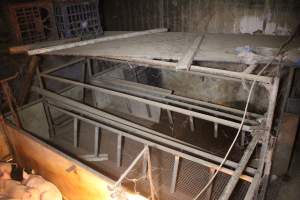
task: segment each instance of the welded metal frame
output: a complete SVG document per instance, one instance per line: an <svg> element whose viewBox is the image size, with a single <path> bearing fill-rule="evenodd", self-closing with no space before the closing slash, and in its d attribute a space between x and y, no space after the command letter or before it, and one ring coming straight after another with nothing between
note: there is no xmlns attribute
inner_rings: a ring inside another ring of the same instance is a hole
<svg viewBox="0 0 300 200"><path fill-rule="evenodd" d="M129 126L118 126L117 123L109 123L113 126L108 126L103 123L104 118L99 116L104 113L97 113L95 108L90 108L86 105L78 103L49 91L45 89L35 88L35 91L39 93L47 99L47 104L52 108L73 117L75 119L84 121L94 125L97 130L104 129L108 130L118 135L118 143L116 152L117 156L117 167L121 166L121 162L122 138L124 137L132 139L145 145L165 151L174 155L175 164L172 173L170 192L174 192L176 188L176 181L177 177L180 158L187 159L208 167L214 173L222 159L205 153L190 147L186 148L190 151L183 153L179 150L187 144L178 144L177 141L168 141L169 138L163 138L164 142L171 146L170 148L160 144L159 139L162 135L156 136L155 140L142 138L130 134L124 131L124 128L130 132L134 130L144 134L149 134L148 129L138 130L136 126L128 130ZM237 180L241 179L251 183L244 199L251 199L257 194L256 192L263 179L267 179L268 173L264 173L264 167L266 163L270 163L270 159L267 155L268 151L273 151L270 148L270 134L278 89L279 79L275 78L259 76L257 80L255 75L245 78L244 73L234 73L234 77L229 78L239 79L242 83L245 79L249 81L254 80L263 85L268 89L270 102L268 107L267 116L264 121L264 127L254 126L245 126L242 130L250 132L253 136L252 140L245 151L245 153L239 164L231 161L226 161L220 172L231 175L230 184L225 189L221 197L223 199L229 199ZM72 65L74 62L51 69L40 74L40 78L50 79L68 83L90 89L139 101L165 109L169 112L174 111L178 111L182 112L190 117L198 117L202 119L214 122L214 135L217 136L218 123L228 126L233 124L218 117L218 115L229 115L224 110L231 111L232 115L241 115L243 111L213 104L205 102L197 101L197 105L200 109L207 109L207 107L201 107L199 103L209 107L208 111L211 111L213 116L207 115L198 115L190 111L173 108L177 106L169 105L175 102L174 98L192 102L196 100L178 96L171 94L168 98L164 98L152 95L152 100L144 99L146 96L141 97L139 93L133 92L129 95L123 91L96 86L55 76L50 74L53 72ZM248 162L254 149L259 142L259 138L263 141L262 144L260 159L257 169L247 167ZM250 113L251 116L257 119L263 119L262 115ZM91 75L90 61L87 57L86 61L88 66L89 75ZM206 194L209 195L212 190L212 185ZM99 143L95 141L95 149L98 148ZM159 103L158 100L163 100L167 103ZM238 129L238 123L236 123L233 127ZM187 74L193 72L193 66ZM195 108L194 104L190 104L191 108ZM77 105L76 110L71 106ZM227 74L222 78L227 79ZM79 62L83 61L83 58L78 60ZM202 76L206 74L201 71ZM209 78L212 75L208 73ZM218 77L223 75L217 74ZM143 59L142 65L145 63ZM242 174L245 170L246 174ZM213 107L216 109L211 109Z"/></svg>
<svg viewBox="0 0 300 200"><path fill-rule="evenodd" d="M223 200L229 198L238 180L242 179L251 183L246 194L245 199L252 199L257 196L260 184L265 188L267 183L271 165L272 143L271 130L279 83L279 77L271 77L242 72L231 71L194 65L191 65L185 73L200 75L206 77L210 77L239 82L244 85L247 82L254 82L266 88L269 93L269 103L266 116L259 115L254 113L246 113L254 119L260 122L258 124L254 123L248 119L242 129L241 135L245 134L245 131L250 132L253 136L249 145L247 146L243 156L239 163L227 160L219 171L231 175L228 185L221 196ZM42 88L33 89L47 99L47 105L74 118L87 122L99 128L108 130L113 133L118 135L118 144L116 149L117 159L117 166L121 165L122 156L121 152L123 138L129 138L141 143L148 147L156 148L174 155L175 164L173 169L170 192L174 192L176 188L176 181L178 170L177 164L184 158L208 167L212 178L219 165L224 159L212 154L204 152L191 145L129 121L82 103L80 103L55 93ZM244 112L236 109L174 95L161 96L156 94L146 94L135 91L117 88L109 88L71 80L64 78L55 76L49 74L55 71L70 66L68 65L63 65L39 74L39 79L50 79L79 86L108 94L141 102L167 110L170 123L172 123L172 112L177 112L187 115L190 119L192 129L193 116L214 123L214 136L217 137L218 129L219 124L239 129L239 123ZM113 56L108 56L92 58L94 59L105 60L154 68L176 71L177 63L151 59ZM166 31L165 29L154 29L148 31L132 33L69 44L33 50L28 52L29 55L40 54L53 51L107 41ZM262 143L258 164L258 168L247 167L250 158L258 143ZM87 65L87 69L90 76L92 75L91 61L86 57ZM213 185L210 185L206 192L207 198L211 196ZM192 109L196 110L201 112L192 111Z"/></svg>

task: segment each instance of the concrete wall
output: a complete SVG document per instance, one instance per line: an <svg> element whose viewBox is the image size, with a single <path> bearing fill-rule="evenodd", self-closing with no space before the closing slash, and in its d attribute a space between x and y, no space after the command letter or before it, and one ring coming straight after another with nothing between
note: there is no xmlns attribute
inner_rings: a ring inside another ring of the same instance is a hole
<svg viewBox="0 0 300 200"><path fill-rule="evenodd" d="M104 26L106 30L138 30L162 27L166 27L173 31L198 32L204 31L207 23L207 32L216 33L259 33L275 35L288 35L294 27L299 23L300 15L300 1L296 0L125 0L103 0Z"/></svg>

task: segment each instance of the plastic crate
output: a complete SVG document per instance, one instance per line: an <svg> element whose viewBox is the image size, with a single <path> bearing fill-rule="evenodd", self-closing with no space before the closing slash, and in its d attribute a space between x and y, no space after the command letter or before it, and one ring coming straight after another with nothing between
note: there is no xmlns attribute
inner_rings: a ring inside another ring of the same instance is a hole
<svg viewBox="0 0 300 200"><path fill-rule="evenodd" d="M38 42L38 41L53 40L58 39L58 35L54 17L52 3L47 1L38 1L40 2L17 3L8 5L8 10L12 29L13 29L12 33L14 38L17 43L22 43L24 44Z"/></svg>
<svg viewBox="0 0 300 200"><path fill-rule="evenodd" d="M103 30L101 26L98 3L98 0L76 0L60 1L56 0L58 1L54 1L54 10L57 27L58 28L59 36L62 38L78 37L87 38L96 37L103 34Z"/></svg>

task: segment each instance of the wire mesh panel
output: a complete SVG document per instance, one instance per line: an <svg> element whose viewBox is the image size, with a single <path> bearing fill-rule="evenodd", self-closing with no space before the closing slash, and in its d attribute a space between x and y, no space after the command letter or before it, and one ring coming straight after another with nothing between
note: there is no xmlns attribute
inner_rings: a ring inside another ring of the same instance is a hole
<svg viewBox="0 0 300 200"><path fill-rule="evenodd" d="M51 3L47 2L34 2L30 3L25 3L9 4L8 8L10 19L14 35L12 36L15 38L16 42L25 44L28 43L32 43L40 41L49 40L58 38L57 31L53 14L53 8Z"/></svg>
<svg viewBox="0 0 300 200"><path fill-rule="evenodd" d="M94 37L102 34L103 32L101 25L100 20L98 5L98 0L86 0L82 1L78 0L70 0L68 1L55 1L54 4L55 9L54 9L57 26L59 34L61 38L80 37L88 38L89 37Z"/></svg>

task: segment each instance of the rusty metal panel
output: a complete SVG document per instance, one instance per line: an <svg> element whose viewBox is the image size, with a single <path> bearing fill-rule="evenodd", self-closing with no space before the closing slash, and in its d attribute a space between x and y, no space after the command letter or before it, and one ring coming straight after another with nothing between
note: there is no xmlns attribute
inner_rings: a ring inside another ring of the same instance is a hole
<svg viewBox="0 0 300 200"><path fill-rule="evenodd" d="M57 31L54 18L53 13L52 3L45 1L40 2L20 3L12 4L8 5L9 16L14 35L13 36L16 42L25 44L48 40L57 39L58 37Z"/></svg>

